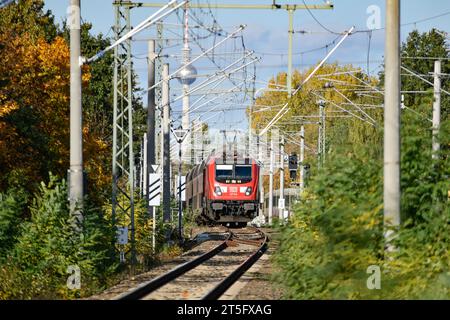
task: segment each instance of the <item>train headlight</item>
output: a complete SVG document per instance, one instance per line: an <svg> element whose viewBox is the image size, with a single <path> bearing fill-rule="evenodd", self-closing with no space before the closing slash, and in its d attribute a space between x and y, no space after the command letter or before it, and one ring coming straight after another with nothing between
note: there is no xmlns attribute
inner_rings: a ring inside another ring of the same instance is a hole
<svg viewBox="0 0 450 320"><path fill-rule="evenodd" d="M251 187L247 187L245 194L246 196L250 196L252 192L252 188Z"/></svg>
<svg viewBox="0 0 450 320"><path fill-rule="evenodd" d="M218 186L216 186L214 192L215 190L216 195L221 196L222 195L222 191L220 187Z"/></svg>

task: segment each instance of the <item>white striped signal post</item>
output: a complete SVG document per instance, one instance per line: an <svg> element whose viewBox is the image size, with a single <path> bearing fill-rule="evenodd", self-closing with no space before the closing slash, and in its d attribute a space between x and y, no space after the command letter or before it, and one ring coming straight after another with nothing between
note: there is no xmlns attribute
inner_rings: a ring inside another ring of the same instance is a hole
<svg viewBox="0 0 450 320"><path fill-rule="evenodd" d="M161 180L162 177L160 173L149 173L148 198L148 205L152 210L152 221L153 219L152 227L153 231L152 238L152 242L153 252L155 252L156 246L156 207L161 205L161 194L162 190L161 185L162 185ZM159 166L157 165L151 165L153 172L158 172Z"/></svg>
<svg viewBox="0 0 450 320"><path fill-rule="evenodd" d="M153 173L149 174L149 198L148 196L149 201L148 205L152 207L155 206L160 206L161 200L161 177L159 173Z"/></svg>

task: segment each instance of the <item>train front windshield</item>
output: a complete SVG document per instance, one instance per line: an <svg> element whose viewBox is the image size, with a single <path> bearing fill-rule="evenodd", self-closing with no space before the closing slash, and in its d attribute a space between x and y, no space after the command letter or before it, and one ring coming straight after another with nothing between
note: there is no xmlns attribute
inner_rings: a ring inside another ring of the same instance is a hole
<svg viewBox="0 0 450 320"><path fill-rule="evenodd" d="M233 179L233 165L216 165L216 179L219 181L230 179Z"/></svg>
<svg viewBox="0 0 450 320"><path fill-rule="evenodd" d="M252 165L241 165L235 164L237 165L225 164L227 165L220 164L216 164L216 180L220 182L232 183L233 179L234 181L238 180L240 182L246 182L251 181L252 177Z"/></svg>
<svg viewBox="0 0 450 320"><path fill-rule="evenodd" d="M252 169L250 165L245 166L243 165L235 165L235 172L234 177L237 179L246 179L250 178L251 180L252 173Z"/></svg>

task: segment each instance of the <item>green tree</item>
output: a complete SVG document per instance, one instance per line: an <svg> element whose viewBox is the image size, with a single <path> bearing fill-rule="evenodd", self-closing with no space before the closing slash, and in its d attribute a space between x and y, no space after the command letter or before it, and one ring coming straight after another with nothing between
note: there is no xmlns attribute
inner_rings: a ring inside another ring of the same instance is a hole
<svg viewBox="0 0 450 320"><path fill-rule="evenodd" d="M263 129L285 103L289 102L289 112L276 125L288 132L300 132L301 121L300 117L305 116L304 121L313 122L318 120L319 108L317 103L320 95L327 100L326 106L328 116L326 120L327 133L326 138L327 152L331 152L335 147L344 142L350 144L369 144L374 147L368 151L375 155L381 155L379 128L382 121L381 95L370 97L359 95L355 92L355 88L359 89L363 82L370 83L373 87L378 87L378 80L370 77L351 65L340 66L336 63L332 64L324 64L318 71L315 77L311 78L292 98L288 100L287 93L279 90L285 87L286 81L286 73L280 73L270 80L266 90L261 96L257 98L253 110L252 119L253 129ZM305 162L311 164L317 162L317 148L318 134L317 125L308 123L305 127L305 143L308 147L305 156ZM365 116L345 99L350 100L357 104L368 104L376 107L364 108L367 114L376 121L378 125L370 126L364 120ZM298 87L307 76L313 71L314 67L302 72L296 71L293 76L293 88ZM298 152L298 145L287 142L286 147L286 152ZM324 83L332 81L337 92L333 89L324 89ZM344 110L350 110L353 115L347 114ZM312 170L316 170L316 166L311 165ZM276 176L274 184L278 184ZM264 183L268 185L268 178ZM266 106L273 106L271 109ZM347 119L340 116L347 116ZM294 139L298 139L297 135Z"/></svg>
<svg viewBox="0 0 450 320"><path fill-rule="evenodd" d="M412 71L420 75L431 82L433 82L433 78L431 77L430 73L434 72L434 66L435 58L440 58L444 59L442 65L441 73L449 73L450 69L450 65L445 61L449 56L445 37L443 32L432 28L429 32L420 33L416 30L410 33L405 43L403 43L401 49L402 65ZM429 91L431 95L434 88L422 80L409 74L402 69L402 90L407 91ZM419 106L429 95L410 93L405 93L405 104L408 106ZM449 100L446 95L442 95L442 110L443 120L448 117ZM447 77L442 77L442 88L448 90L449 87Z"/></svg>
<svg viewBox="0 0 450 320"><path fill-rule="evenodd" d="M431 108L433 101L432 88L415 77L403 76L403 90L418 91L429 91L429 93L411 94L406 104L411 110L403 109L401 113L401 208L402 224L394 243L396 249L388 259L384 259L384 249L382 203L382 131L374 127L365 132L361 122L337 124L328 129L328 133L334 146L330 151L325 166L313 177L309 187L298 207L290 224L282 228L280 249L274 258L282 271L275 278L285 285L287 298L316 299L448 299L450 292L450 255L448 250L450 243L448 228L450 221L450 208L448 204L448 190L450 190L448 158L449 154L450 124L444 110L439 136L442 148L437 159L431 159ZM434 61L425 57L446 57L446 47L442 37L435 29L421 35L414 31L402 47L403 63L414 72L424 75L433 70ZM382 290L369 290L366 286L367 275L366 270L369 265L379 265L382 270ZM380 73L380 87L383 83L383 74ZM355 103L359 97L349 96ZM443 86L449 85L443 77Z"/></svg>
<svg viewBox="0 0 450 320"><path fill-rule="evenodd" d="M10 189L7 193L3 194L0 193L0 262L5 257L9 250L13 247L20 230L20 226L23 221L22 214L25 210L27 202L27 193L19 189Z"/></svg>
<svg viewBox="0 0 450 320"><path fill-rule="evenodd" d="M12 38L22 35L26 33L36 42L39 38L45 38L47 42L53 41L57 34L57 27L54 22L54 17L50 10L44 11L44 0L20 0L1 9L0 10L0 34L7 34Z"/></svg>
<svg viewBox="0 0 450 320"><path fill-rule="evenodd" d="M435 161L431 160L431 137L429 128L424 125L424 120L415 114L404 111L402 115L402 156L401 161L402 211L403 223L395 242L396 251L388 259L384 259L383 217L382 210L382 156L373 157L369 151L374 146L361 144L342 144L331 153L325 165L312 180L308 190L289 224L282 228L279 250L275 256L275 260L281 271L275 278L285 286L287 298L306 299L448 299L450 291L450 255L448 249L450 242L448 228L450 221L450 210L447 193L450 188L449 176L450 171L446 162L448 151ZM367 275L366 270L371 264L382 268L382 290L369 290L366 286ZM449 144L450 126L447 122L442 128L441 143Z"/></svg>

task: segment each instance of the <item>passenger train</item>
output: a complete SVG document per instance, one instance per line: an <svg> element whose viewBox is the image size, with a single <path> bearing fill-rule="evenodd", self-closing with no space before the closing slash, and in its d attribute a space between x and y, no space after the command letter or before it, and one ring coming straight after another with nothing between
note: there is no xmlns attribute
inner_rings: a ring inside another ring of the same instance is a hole
<svg viewBox="0 0 450 320"><path fill-rule="evenodd" d="M241 157L235 156L231 158L227 158L221 155L211 155L206 159L192 169L186 176L186 205L193 211L199 213L203 221L233 226L240 226L245 224L255 218L258 212L259 202L259 173L260 167L256 160L249 157Z"/></svg>

